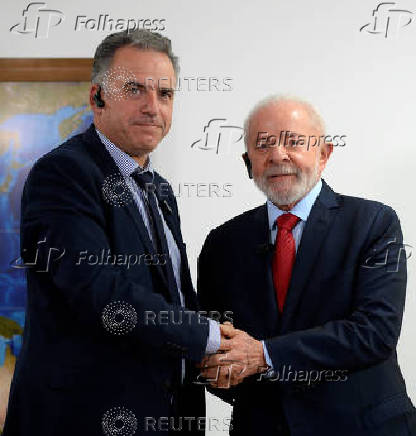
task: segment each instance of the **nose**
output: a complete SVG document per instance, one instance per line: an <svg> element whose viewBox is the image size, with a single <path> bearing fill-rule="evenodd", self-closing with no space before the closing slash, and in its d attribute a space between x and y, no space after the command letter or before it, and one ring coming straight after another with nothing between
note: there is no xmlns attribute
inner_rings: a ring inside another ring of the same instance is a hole
<svg viewBox="0 0 416 436"><path fill-rule="evenodd" d="M277 143L269 148L268 158L268 162L271 164L279 163L284 162L290 162L290 158L287 147L283 144L277 142Z"/></svg>
<svg viewBox="0 0 416 436"><path fill-rule="evenodd" d="M148 89L145 94L145 98L143 104L142 111L147 114L153 117L157 115L158 109L158 98L156 90L152 89Z"/></svg>

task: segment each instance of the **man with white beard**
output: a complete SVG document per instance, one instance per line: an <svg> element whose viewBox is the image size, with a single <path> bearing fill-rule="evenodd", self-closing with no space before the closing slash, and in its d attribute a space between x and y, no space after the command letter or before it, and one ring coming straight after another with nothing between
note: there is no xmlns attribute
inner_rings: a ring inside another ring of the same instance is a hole
<svg viewBox="0 0 416 436"><path fill-rule="evenodd" d="M208 311L232 311L235 330L230 330L231 350L205 357L201 365L202 374L211 385L209 390L234 406L231 435L326 436L403 436L416 435L416 411L407 393L397 360L396 347L400 333L406 292L406 260L400 223L393 209L379 202L335 193L321 177L334 145L326 138L323 120L312 105L297 98L271 97L259 103L250 113L245 124L246 152L243 156L250 176L267 198L267 203L234 218L210 232L201 251L198 264L198 292L202 309Z"/></svg>

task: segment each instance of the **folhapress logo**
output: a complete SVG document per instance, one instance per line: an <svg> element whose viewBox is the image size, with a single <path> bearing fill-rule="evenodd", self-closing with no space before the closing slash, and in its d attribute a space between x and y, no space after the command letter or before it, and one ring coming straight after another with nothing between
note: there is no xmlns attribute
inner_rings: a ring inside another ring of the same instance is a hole
<svg viewBox="0 0 416 436"><path fill-rule="evenodd" d="M405 9L395 8L396 4L395 2L384 2L379 4L372 12L372 22L365 24L360 28L360 32L364 31L373 35L383 35L386 39L390 36L398 36L400 29L401 29L409 25L413 20L413 12Z"/></svg>
<svg viewBox="0 0 416 436"><path fill-rule="evenodd" d="M228 145L228 150L230 150L230 146L239 142L243 137L243 128L238 126L228 125L222 123L228 121L225 119L210 119L203 130L204 136L192 143L191 148L198 144L198 148L202 150L216 150L216 154L219 154L221 146Z"/></svg>
<svg viewBox="0 0 416 436"><path fill-rule="evenodd" d="M110 32L127 30L128 34L138 29L146 29L153 32L156 31L160 32L166 29L165 23L167 19L163 18L145 17L141 18L133 17L112 17L108 14L98 14L98 16L92 18L85 15L76 15L72 29L77 32L82 31L93 31ZM59 25L65 18L63 12L58 10L48 9L46 3L42 2L32 2L22 11L23 21L12 26L9 30L14 33L23 35L32 34L36 38L48 38L50 29ZM72 20L67 15L66 20L67 22Z"/></svg>
<svg viewBox="0 0 416 436"><path fill-rule="evenodd" d="M50 28L58 26L64 19L63 13L59 10L47 9L46 3L40 2L33 2L28 4L27 8L23 10L22 15L24 18L22 22L16 24L10 28L10 32L21 34L33 34L35 38L48 38Z"/></svg>

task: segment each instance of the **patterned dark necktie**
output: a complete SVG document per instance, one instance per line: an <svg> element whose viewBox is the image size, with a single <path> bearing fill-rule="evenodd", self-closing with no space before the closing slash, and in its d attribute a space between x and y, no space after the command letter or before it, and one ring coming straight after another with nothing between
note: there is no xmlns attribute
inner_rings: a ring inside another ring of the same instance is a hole
<svg viewBox="0 0 416 436"><path fill-rule="evenodd" d="M167 260L164 268L170 289L175 301L179 301L179 294L171 260L170 258L168 245L162 220L157 203L155 191L156 191L157 187L154 181L153 173L146 171L140 172L134 171L131 175L143 192L144 201L147 211L153 243L156 253L161 254L165 254Z"/></svg>

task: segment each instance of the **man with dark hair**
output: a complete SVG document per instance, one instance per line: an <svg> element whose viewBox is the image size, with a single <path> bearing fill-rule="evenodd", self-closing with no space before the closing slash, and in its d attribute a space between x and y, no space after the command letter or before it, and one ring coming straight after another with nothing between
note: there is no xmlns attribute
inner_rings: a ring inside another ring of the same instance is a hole
<svg viewBox="0 0 416 436"><path fill-rule="evenodd" d="M227 341L220 335L230 329L198 314L196 297L192 285L175 197L169 184L153 168L149 155L170 130L174 95L173 86L177 78L177 60L171 50L170 40L158 34L143 30L121 32L107 36L97 49L94 60L90 101L95 121L87 131L70 139L42 157L35 163L27 179L22 197L21 222L21 257L28 264L36 258L36 265L27 269L28 303L23 348L18 360L12 384L4 436L129 435L164 434L168 431L196 433L204 431L205 403L203 386L195 384L194 364L210 353L226 348Z"/></svg>

